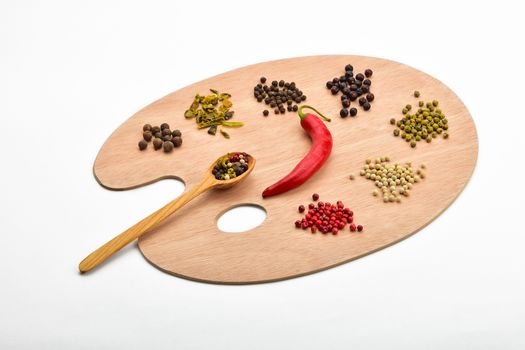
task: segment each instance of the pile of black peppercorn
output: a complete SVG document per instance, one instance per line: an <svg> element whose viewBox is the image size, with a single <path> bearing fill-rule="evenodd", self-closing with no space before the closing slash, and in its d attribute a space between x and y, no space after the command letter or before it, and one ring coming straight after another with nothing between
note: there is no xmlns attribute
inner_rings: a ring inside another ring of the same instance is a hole
<svg viewBox="0 0 525 350"><path fill-rule="evenodd" d="M163 149L167 153L171 152L175 147L180 147L182 144L182 136L180 130L175 130L171 131L169 124L163 123L159 126L152 126L149 124L145 124L143 127L143 140L139 141L138 146L141 151L146 149L149 142L153 140L153 146L155 150Z"/></svg>
<svg viewBox="0 0 525 350"><path fill-rule="evenodd" d="M340 111L340 117L345 118L350 115L354 118L357 114L357 108L354 107L350 108L351 101L358 101L359 105L366 111L370 110L371 106L370 104L374 99L374 95L371 91L371 80L369 79L374 72L370 69L366 69L364 73L359 73L354 76L353 67L350 63L345 66L345 74L339 77L335 77L326 83L326 87L330 90L333 95L337 95L340 91L342 93L341 98L342 108Z"/></svg>
<svg viewBox="0 0 525 350"><path fill-rule="evenodd" d="M298 110L298 104L306 100L306 95L304 95L302 91L297 88L295 82L286 82L283 80L278 81L276 80L272 81L270 86L266 84L267 79L261 76L260 81L254 88L254 96L258 102L263 102L274 110L274 114L283 114L287 111L290 112ZM265 117L269 115L269 111L266 109L262 112Z"/></svg>

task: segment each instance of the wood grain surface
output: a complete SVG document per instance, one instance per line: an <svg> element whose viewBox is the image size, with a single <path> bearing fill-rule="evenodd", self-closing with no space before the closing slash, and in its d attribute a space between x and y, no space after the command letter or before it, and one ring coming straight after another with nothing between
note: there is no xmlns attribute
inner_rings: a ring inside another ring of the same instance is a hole
<svg viewBox="0 0 525 350"><path fill-rule="evenodd" d="M178 276L201 281L232 284L268 282L309 274L341 264L394 244L423 228L447 208L461 192L470 178L477 160L478 144L475 126L467 109L458 97L440 81L409 66L383 59L359 56L313 56L266 62L237 69L191 85L165 96L133 115L110 136L98 154L93 170L98 181L106 188L120 190L133 188L167 178L182 179L188 189L200 180L211 162L228 151L241 150L251 154L257 159L257 165L247 180L230 190L214 190L201 195L139 240L139 248L148 261L162 270ZM297 85L308 97L306 102L334 119L327 124L333 136L334 146L331 157L317 174L301 187L278 196L262 199L261 192L291 170L309 149L310 141L301 127L296 113L263 117L264 103L258 103L253 96L253 88L261 75L273 80L295 81ZM373 197L374 183L358 175L366 158L389 156L393 162L413 161L414 166L426 163L426 180L414 185L410 198L403 198L402 203L383 203L381 197ZM430 143L420 142L414 150L403 139L393 137L389 118L402 118L401 109L409 103L416 107L418 100L439 100L441 108L449 120L450 139L445 140L440 137ZM356 221L366 226L362 233L341 232L336 236L310 233L294 227L294 221L300 218L296 206L309 203L313 192L319 193L322 201L334 202L340 199L354 211ZM185 119L183 115L196 93L207 94L210 88L231 93L235 116L232 120L245 122L245 127L228 130L232 139L208 135L205 130L198 130L195 121ZM340 95L332 96L325 86L326 81L342 74L347 63L351 63L356 73L368 68L373 69L372 90L376 97L371 110L365 113L360 107L357 118L339 118ZM259 227L244 233L224 233L217 228L217 219L223 212L242 204L256 204L266 209L267 218ZM137 147L143 123L158 125L163 122L182 131L184 145L170 154L153 151L151 144L146 151L140 152ZM415 89L422 93L419 99L412 97ZM347 179L350 173L357 175L354 181ZM116 234L108 231L108 239Z"/></svg>

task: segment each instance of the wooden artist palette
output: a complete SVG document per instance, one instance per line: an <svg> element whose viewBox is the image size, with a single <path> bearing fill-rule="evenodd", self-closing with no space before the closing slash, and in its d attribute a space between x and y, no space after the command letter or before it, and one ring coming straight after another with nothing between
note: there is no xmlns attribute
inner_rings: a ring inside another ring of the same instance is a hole
<svg viewBox="0 0 525 350"><path fill-rule="evenodd" d="M353 260L396 243L423 228L447 208L461 192L470 178L477 160L478 144L475 126L467 109L458 97L440 81L418 70L393 61L361 56L313 56L271 61L240 68L196 83L167 95L139 111L118 128L103 145L94 163L94 173L100 184L109 189L120 190L135 188L166 178L182 179L188 189L200 180L211 162L221 155L233 150L243 151L253 155L258 161L251 175L242 183L232 189L211 191L198 197L139 240L139 247L146 259L165 272L199 281L236 284L275 281L312 273ZM252 89L262 75L272 80L294 81L307 96L307 102L333 119L327 125L333 136L333 153L323 168L301 187L277 196L263 199L260 192L286 174L307 154L311 142L301 127L297 112L263 117L262 111L268 107L254 98ZM374 183L358 175L366 159L389 155L393 163L411 161L415 167L425 162L427 176L422 182L415 184L411 196L398 203L383 203L382 197L373 197ZM431 101L437 99L449 122L450 139L435 138L431 143L421 142L413 149L403 139L392 136L393 126L388 123L391 118L402 118L401 110L407 103L417 107L418 100ZM366 226L362 233L340 232L337 236L312 233L295 228L294 221L302 217L297 211L298 204L310 204L312 192L319 193L322 201L334 202L341 200L354 211L356 221ZM206 129L198 130L195 120L183 118L196 93L208 94L210 88L231 94L235 115L232 120L245 122L244 128L228 129L231 139L208 135ZM355 72L362 72L367 68L373 69L372 90L376 97L369 112L360 109L357 118L339 118L340 94L333 96L325 86L326 81L344 73L344 65L352 63ZM263 207L267 213L267 219L253 230L237 234L221 232L217 226L217 218L228 209L243 204L253 204ZM183 136L183 145L169 154L153 150L152 146L141 152L137 147L143 124L159 125L167 121L173 129L181 129ZM413 97L414 89L422 92L419 99ZM348 177L352 172L357 178L351 182Z"/></svg>

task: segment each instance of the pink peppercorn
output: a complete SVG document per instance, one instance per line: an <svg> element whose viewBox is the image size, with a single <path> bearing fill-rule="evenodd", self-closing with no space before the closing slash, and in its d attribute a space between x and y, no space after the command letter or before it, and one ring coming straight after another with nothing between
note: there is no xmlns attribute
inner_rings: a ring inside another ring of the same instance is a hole
<svg viewBox="0 0 525 350"><path fill-rule="evenodd" d="M354 232L357 231L361 232L363 229L363 225L357 225L353 223L353 213L349 208L345 207L343 202L339 200L335 203L317 201L317 205L313 203L309 203L306 207L303 205L298 206L298 211L301 213L305 213L303 219L295 221L295 226L304 230L310 228L311 233L322 232L323 234L330 233L336 235L349 224L350 231ZM319 194L313 194L312 197L316 202L319 198Z"/></svg>

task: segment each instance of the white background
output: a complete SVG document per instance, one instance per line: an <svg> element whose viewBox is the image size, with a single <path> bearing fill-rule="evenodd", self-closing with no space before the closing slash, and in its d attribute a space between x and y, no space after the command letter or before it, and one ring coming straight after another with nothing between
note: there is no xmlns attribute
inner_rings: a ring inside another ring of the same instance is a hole
<svg viewBox="0 0 525 350"><path fill-rule="evenodd" d="M525 349L525 230L523 226L524 77L523 12L511 2L338 1L306 2L150 1L141 3L126 1L0 1L0 75L1 159L0 349L484 349ZM112 131L134 112L154 100L188 84L237 67L268 60L315 54L354 54L384 57L408 64L440 79L460 96L475 120L480 142L478 165L470 182L456 202L434 222L414 236L394 246L351 263L324 272L282 282L247 286L223 286L192 282L165 274L146 263L133 244L95 273L84 276L77 274L77 263L93 249L183 191L182 185L169 180L129 192L110 192L98 186L90 170L100 146Z"/></svg>

